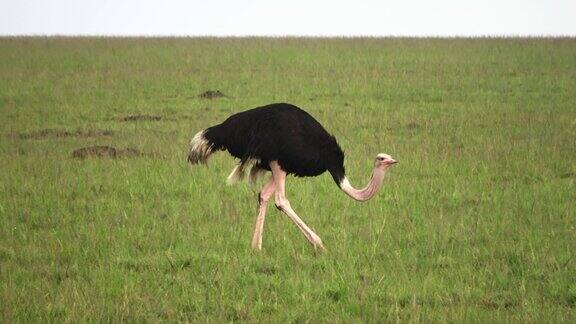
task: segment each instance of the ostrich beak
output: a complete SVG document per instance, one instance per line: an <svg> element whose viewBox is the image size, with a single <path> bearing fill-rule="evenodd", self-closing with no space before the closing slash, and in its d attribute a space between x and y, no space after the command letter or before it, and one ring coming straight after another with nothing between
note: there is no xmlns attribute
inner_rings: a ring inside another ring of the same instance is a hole
<svg viewBox="0 0 576 324"><path fill-rule="evenodd" d="M390 159L388 162L389 165L392 165L398 163L398 161L393 159Z"/></svg>

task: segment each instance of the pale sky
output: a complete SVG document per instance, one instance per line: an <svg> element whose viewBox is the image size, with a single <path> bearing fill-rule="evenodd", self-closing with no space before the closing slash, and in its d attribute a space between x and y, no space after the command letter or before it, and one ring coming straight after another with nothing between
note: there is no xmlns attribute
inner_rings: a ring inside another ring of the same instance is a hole
<svg viewBox="0 0 576 324"><path fill-rule="evenodd" d="M148 0L0 0L0 35L104 35L127 36L364 36L576 36L576 0L486 0L482 1L452 0L396 0L392 1L352 0L294 0L290 1L258 0L208 0L204 1Z"/></svg>

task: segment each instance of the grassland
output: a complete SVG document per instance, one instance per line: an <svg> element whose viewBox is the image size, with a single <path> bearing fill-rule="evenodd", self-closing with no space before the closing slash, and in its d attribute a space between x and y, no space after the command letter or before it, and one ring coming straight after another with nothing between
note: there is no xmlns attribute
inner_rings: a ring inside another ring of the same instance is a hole
<svg viewBox="0 0 576 324"><path fill-rule="evenodd" d="M138 39L80 38L0 38L0 322L146 321L458 321L576 322L576 39ZM357 187L367 182L375 153L391 153L401 162L390 174L380 195L366 204L355 203L338 190L328 174L309 179L289 178L286 190L294 208L321 237L329 251L318 256L287 218L270 206L261 254L249 249L256 212L256 189L245 184L229 187L223 184L234 163L225 153L214 156L208 167L191 168L184 162L190 136L233 113L272 102L290 102L305 108L338 138L346 153L348 176ZM143 155L73 159L72 151L94 144L139 150ZM218 89L227 96L213 100L197 97L201 92ZM147 114L148 119L130 121L130 117Z"/></svg>

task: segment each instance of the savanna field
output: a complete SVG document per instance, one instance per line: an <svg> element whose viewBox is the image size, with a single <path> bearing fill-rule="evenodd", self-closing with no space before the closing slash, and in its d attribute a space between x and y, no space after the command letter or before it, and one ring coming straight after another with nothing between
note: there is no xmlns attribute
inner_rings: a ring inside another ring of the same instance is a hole
<svg viewBox="0 0 576 324"><path fill-rule="evenodd" d="M574 322L576 318L576 39L429 39L183 38L149 39L127 38L0 38L0 322L168 321L375 322L385 321L522 322ZM256 195L262 184L226 186L224 181L236 163L226 152L214 155L207 166L187 166L186 158L190 136L236 112L274 102L288 102L304 108L336 136L345 152L347 176L356 188L366 185L377 152L389 153L401 162L391 170L378 196L365 203L356 203L339 190L328 173L314 178L287 178L287 196L296 212L322 239L328 251L317 254L287 217L269 205L261 253L251 252L250 243L257 213ZM201 96L207 91L217 91L216 96Z"/></svg>

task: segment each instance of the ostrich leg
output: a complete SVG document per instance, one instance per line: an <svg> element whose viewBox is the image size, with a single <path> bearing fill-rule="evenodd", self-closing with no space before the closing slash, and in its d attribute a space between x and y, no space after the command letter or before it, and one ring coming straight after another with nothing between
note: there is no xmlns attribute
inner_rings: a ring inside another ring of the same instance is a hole
<svg viewBox="0 0 576 324"><path fill-rule="evenodd" d="M270 164L273 179L276 189L275 200L276 206L290 218L313 246L316 249L324 250L322 242L319 236L314 233L298 216L291 207L289 202L285 196L285 186L286 172L282 170L276 161L272 161Z"/></svg>
<svg viewBox="0 0 576 324"><path fill-rule="evenodd" d="M275 189L274 180L272 176L264 186L258 197L259 201L259 210L258 215L256 221L255 229L252 240L252 250L261 250L262 243L262 239L265 217L268 202Z"/></svg>

